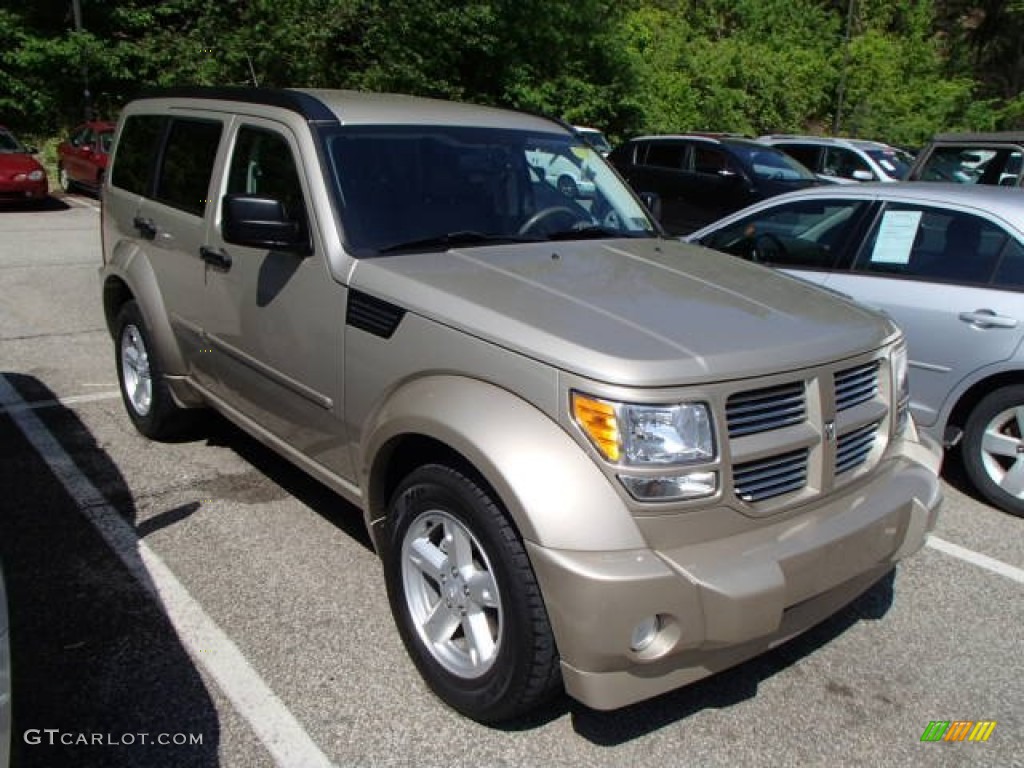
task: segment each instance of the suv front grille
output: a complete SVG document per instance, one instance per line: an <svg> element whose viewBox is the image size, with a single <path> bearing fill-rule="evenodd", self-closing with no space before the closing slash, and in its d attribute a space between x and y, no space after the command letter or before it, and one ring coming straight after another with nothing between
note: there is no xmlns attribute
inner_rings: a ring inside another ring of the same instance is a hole
<svg viewBox="0 0 1024 768"><path fill-rule="evenodd" d="M840 436L837 441L836 464L836 475L852 470L866 462L873 446L879 425L878 423L874 423Z"/></svg>
<svg viewBox="0 0 1024 768"><path fill-rule="evenodd" d="M734 470L734 485L736 495L745 502L755 503L801 489L806 485L809 450L803 449L736 466Z"/></svg>
<svg viewBox="0 0 1024 768"><path fill-rule="evenodd" d="M878 376L879 364L877 360L870 363L835 373L835 387L836 409L840 412L872 399L878 393Z"/></svg>
<svg viewBox="0 0 1024 768"><path fill-rule="evenodd" d="M780 383L777 376L766 385L730 393L725 402L726 431L732 461L732 494L754 514L765 515L783 509L795 493L807 498L828 493L868 471L884 450L888 424L890 390L882 376L882 358L876 357L850 367L827 366L799 373L800 378Z"/></svg>
<svg viewBox="0 0 1024 768"><path fill-rule="evenodd" d="M726 409L729 437L733 438L772 430L804 421L806 412L804 382L794 382L789 384L739 393L728 398Z"/></svg>

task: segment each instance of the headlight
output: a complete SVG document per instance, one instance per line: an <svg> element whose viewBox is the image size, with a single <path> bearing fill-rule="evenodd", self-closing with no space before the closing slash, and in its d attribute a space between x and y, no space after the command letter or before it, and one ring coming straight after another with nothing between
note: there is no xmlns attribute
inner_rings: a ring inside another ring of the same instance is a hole
<svg viewBox="0 0 1024 768"><path fill-rule="evenodd" d="M28 179L32 181L41 181L44 177L44 172L41 170L34 170L28 174Z"/></svg>
<svg viewBox="0 0 1024 768"><path fill-rule="evenodd" d="M909 369L907 351L905 343L901 341L894 346L891 356L891 365L893 380L893 390L897 405L897 414L896 429L897 433L902 432L908 420L910 395L909 384Z"/></svg>
<svg viewBox="0 0 1024 768"><path fill-rule="evenodd" d="M574 418L597 449L607 460L632 466L677 465L713 460L715 454L714 437L707 403L682 403L666 405L643 405L620 403L592 398L575 391L572 395L572 410Z"/></svg>

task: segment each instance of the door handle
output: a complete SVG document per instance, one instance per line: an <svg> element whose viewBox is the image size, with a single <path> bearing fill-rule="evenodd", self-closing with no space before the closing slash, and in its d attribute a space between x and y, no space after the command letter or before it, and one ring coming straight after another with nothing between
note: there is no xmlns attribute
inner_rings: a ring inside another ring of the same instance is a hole
<svg viewBox="0 0 1024 768"><path fill-rule="evenodd" d="M984 329L991 328L1000 328L1011 329L1017 327L1018 322L1015 318L996 314L993 310L987 309L979 309L972 312L963 312L958 315L960 320L976 327Z"/></svg>
<svg viewBox="0 0 1024 768"><path fill-rule="evenodd" d="M144 239L151 240L155 239L158 231L155 222L151 219L136 216L133 220L133 225Z"/></svg>
<svg viewBox="0 0 1024 768"><path fill-rule="evenodd" d="M200 255L203 261L215 267L226 271L230 269L232 265L232 260L230 255L223 251L205 246L200 248Z"/></svg>

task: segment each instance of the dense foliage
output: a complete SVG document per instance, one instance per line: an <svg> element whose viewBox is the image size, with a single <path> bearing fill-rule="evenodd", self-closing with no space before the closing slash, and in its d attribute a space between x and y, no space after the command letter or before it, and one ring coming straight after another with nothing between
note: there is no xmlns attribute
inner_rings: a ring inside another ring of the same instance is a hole
<svg viewBox="0 0 1024 768"><path fill-rule="evenodd" d="M840 133L913 144L942 129L1024 128L1024 0L464 0L161 0L0 0L0 122L37 135L61 130L80 120L89 106L102 117L115 117L119 105L146 86L180 84L246 84L392 90L537 110L606 129L616 139L635 133L695 130Z"/></svg>

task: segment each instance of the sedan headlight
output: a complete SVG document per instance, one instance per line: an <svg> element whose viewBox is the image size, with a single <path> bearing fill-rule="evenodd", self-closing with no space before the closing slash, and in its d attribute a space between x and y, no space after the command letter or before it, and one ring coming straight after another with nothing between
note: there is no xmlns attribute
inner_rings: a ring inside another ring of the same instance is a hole
<svg viewBox="0 0 1024 768"><path fill-rule="evenodd" d="M910 400L908 355L905 343L901 341L894 346L891 355L891 367L893 379L893 390L897 405L896 433L901 433L906 426L909 415L909 404Z"/></svg>
<svg viewBox="0 0 1024 768"><path fill-rule="evenodd" d="M41 181L45 175L43 171L39 169L32 171L28 174L28 179L32 181Z"/></svg>

